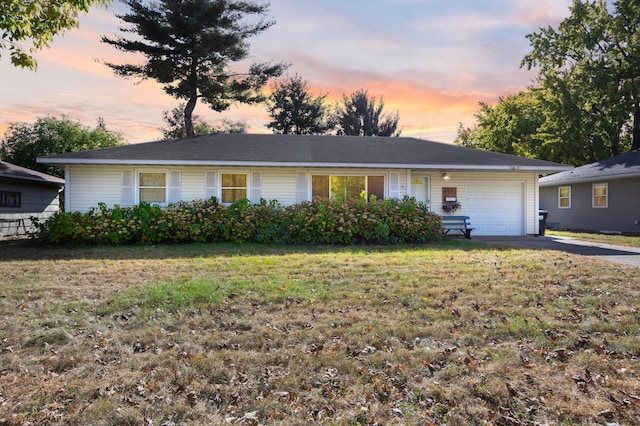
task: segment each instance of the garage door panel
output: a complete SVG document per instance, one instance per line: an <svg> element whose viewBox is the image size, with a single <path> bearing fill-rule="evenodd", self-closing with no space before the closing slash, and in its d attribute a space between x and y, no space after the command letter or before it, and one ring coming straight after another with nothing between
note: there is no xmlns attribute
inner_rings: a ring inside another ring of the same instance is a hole
<svg viewBox="0 0 640 426"><path fill-rule="evenodd" d="M494 235L499 236L506 235L524 235L524 184L520 182L503 182L495 181L475 182L467 182L467 213L474 228L473 235Z"/></svg>

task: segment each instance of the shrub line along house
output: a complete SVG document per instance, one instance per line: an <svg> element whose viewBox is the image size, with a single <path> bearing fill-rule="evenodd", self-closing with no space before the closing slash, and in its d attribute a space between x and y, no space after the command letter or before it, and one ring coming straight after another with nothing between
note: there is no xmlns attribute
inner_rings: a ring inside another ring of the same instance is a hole
<svg viewBox="0 0 640 426"><path fill-rule="evenodd" d="M5 162L0 161L0 236L23 234L32 230L31 217L36 217L40 219L46 219L59 210L59 194L64 184L64 180L50 175Z"/></svg>
<svg viewBox="0 0 640 426"><path fill-rule="evenodd" d="M597 232L639 234L640 230L640 149L627 153L578 167L572 170L540 178L540 207L549 212L548 221L549 227L555 228Z"/></svg>
<svg viewBox="0 0 640 426"><path fill-rule="evenodd" d="M226 204L247 197L253 204L263 199L289 205L311 200L315 196L343 199L366 194L368 200L373 194L379 199L411 196L427 204L432 211L439 214L450 214L456 202L460 205L455 214L468 215L475 230L473 235L515 235L538 234L538 175L568 170L572 167L556 163L461 147L455 145L409 138L247 134L213 134L180 139L134 144L118 147L55 155L37 159L42 163L64 166L66 190L65 211L86 211L102 202L109 206L129 206L144 202L163 204L216 197Z"/></svg>

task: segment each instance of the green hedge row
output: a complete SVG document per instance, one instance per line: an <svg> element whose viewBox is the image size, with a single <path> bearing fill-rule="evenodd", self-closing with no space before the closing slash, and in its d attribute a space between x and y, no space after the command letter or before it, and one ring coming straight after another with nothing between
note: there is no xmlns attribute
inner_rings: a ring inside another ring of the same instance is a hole
<svg viewBox="0 0 640 426"><path fill-rule="evenodd" d="M363 199L356 199L343 202L319 199L292 206L281 206L276 202L252 204L245 200L229 205L220 204L217 199L178 203L163 207L143 203L137 206L108 208L103 204L87 212L59 213L42 223L36 223L35 238L47 244L71 243L105 245L210 242L249 242L295 244L299 243L318 244L350 244L365 243L382 244L405 243L424 243L441 239L441 225L439 216L428 211L425 205L405 196L402 200L390 199L366 203Z"/></svg>

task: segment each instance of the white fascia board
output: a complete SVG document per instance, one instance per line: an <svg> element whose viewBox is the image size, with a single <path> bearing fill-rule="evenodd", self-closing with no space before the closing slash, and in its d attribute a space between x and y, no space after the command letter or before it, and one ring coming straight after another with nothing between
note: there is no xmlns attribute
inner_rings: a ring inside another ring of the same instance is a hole
<svg viewBox="0 0 640 426"><path fill-rule="evenodd" d="M574 167L560 166L516 166L474 165L444 164L404 164L382 163L347 163L337 162L333 163L305 162L274 162L252 161L223 161L189 160L124 160L102 159L89 159L71 158L62 160L51 158L38 158L38 163L57 164L88 164L111 165L152 165L175 166L222 166L245 167L284 167L307 168L365 168L388 169L459 170L515 171L561 171L570 170Z"/></svg>
<svg viewBox="0 0 640 426"><path fill-rule="evenodd" d="M540 187L563 186L574 184L602 182L613 180L627 179L640 178L640 174L610 174L612 175L594 176L582 178L578 178L561 180L555 180L551 182L540 182Z"/></svg>

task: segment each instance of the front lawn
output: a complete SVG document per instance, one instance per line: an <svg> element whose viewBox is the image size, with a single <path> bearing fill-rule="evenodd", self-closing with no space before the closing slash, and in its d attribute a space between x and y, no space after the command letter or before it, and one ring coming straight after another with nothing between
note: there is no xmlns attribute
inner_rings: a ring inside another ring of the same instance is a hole
<svg viewBox="0 0 640 426"><path fill-rule="evenodd" d="M640 285L637 269L555 251L512 249L449 241L429 246L359 247L230 245L199 244L179 246L43 248L21 241L0 242L0 425L48 424L97 425L331 424L510 425L551 424L634 424L640 416Z"/></svg>

